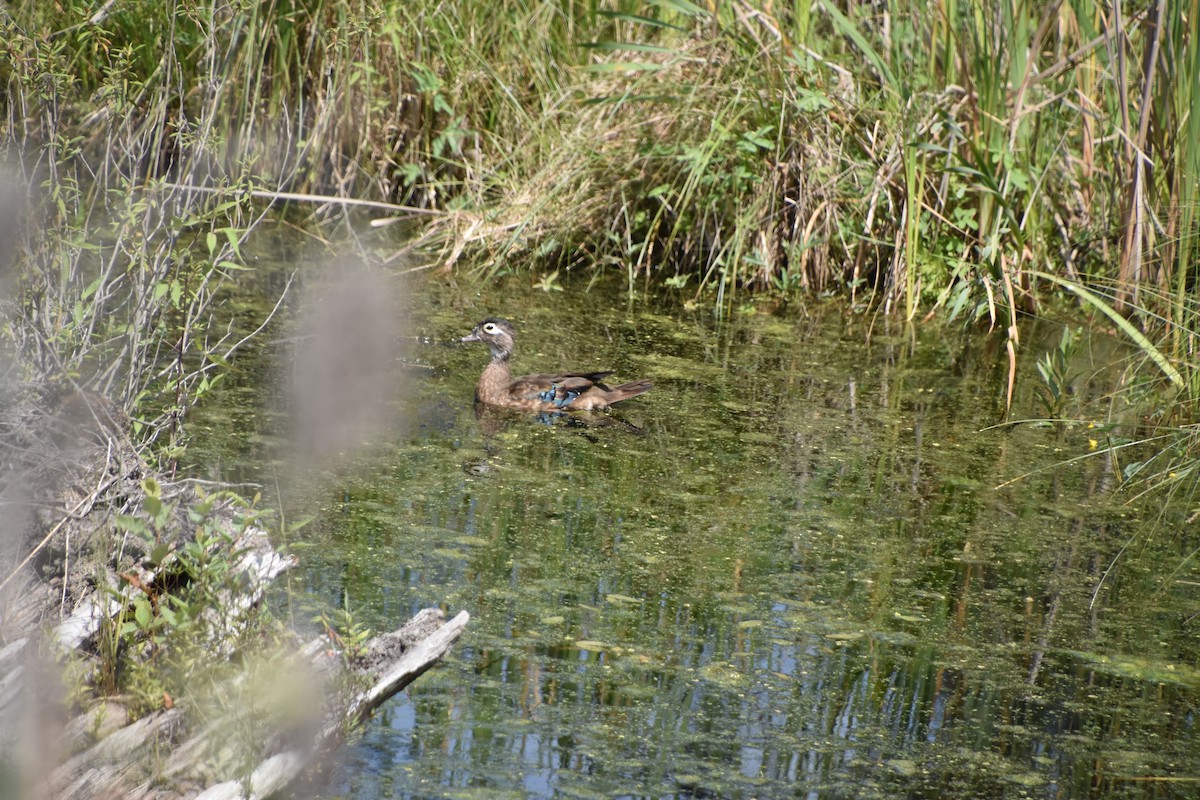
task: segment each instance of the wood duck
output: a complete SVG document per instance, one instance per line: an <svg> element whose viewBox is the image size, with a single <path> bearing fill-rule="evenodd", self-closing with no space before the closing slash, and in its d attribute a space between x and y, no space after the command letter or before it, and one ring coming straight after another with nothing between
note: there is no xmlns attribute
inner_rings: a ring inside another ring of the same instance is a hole
<svg viewBox="0 0 1200 800"><path fill-rule="evenodd" d="M462 338L462 342L484 342L490 347L491 357L477 384L475 396L476 402L492 406L532 411L604 410L613 404L649 391L653 386L650 380L639 380L612 387L601 382L611 371L527 375L514 378L510 370L509 361L515 342L515 329L509 321L498 318L487 318L478 324L469 335Z"/></svg>

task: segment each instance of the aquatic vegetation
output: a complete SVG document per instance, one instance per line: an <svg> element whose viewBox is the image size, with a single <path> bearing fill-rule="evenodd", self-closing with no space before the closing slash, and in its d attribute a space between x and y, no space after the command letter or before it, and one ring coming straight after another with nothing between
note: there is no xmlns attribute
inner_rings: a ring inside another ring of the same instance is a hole
<svg viewBox="0 0 1200 800"><path fill-rule="evenodd" d="M503 287L430 284L417 313L435 341L451 339L485 309L532 320L522 346L555 361L586 350L593 338L565 323L593 310L619 352L645 348L674 369L654 387L656 401L617 407L638 428L574 429L514 418L499 432L475 416L470 404L479 352L430 346L421 354L439 367L408 402L430 413L425 425L345 467L317 467L297 499L299 513L314 514L296 606L339 596L373 625L433 601L470 608L478 624L448 669L431 673L335 770L328 796L453 795L465 784L480 795L793 797L810 791L833 796L1006 796L1050 785L1063 797L1189 795L1156 779L1195 771L1195 734L1187 720L1195 696L1193 636L1179 620L1195 611L1193 562L1167 583L1155 565L1179 562L1192 546L1191 537L1146 536L1156 519L1112 496L1114 461L1098 456L1063 466L1061 457L1102 434L1084 426L979 428L1003 417L1007 363L1002 346L949 325L879 327L868 342L840 303L813 304L794 314L745 313L718 320L669 296L624 307L619 275L584 294L569 291L549 309L537 288L510 278ZM1068 397L1067 408L1093 409L1120 374L1092 370ZM1112 341L1084 333L1065 368L1069 383L1093 357L1104 365ZM1041 409L1036 364L1022 362L1014 401L1019 414ZM1029 344L1058 349L1063 326L1045 323ZM1162 524L1182 531L1186 508L1161 508ZM1105 575L1114 554L1136 535L1136 545ZM1024 481L997 486L1037 467Z"/></svg>
<svg viewBox="0 0 1200 800"><path fill-rule="evenodd" d="M10 2L0 12L1 145L17 191L0 194L35 196L28 224L0 230L16 267L0 274L6 340L36 377L109 396L165 466L196 461L183 420L250 365L226 289L258 279L250 251L265 221L298 221L325 240L365 229L362 208L397 221L384 263L401 251L413 265L535 284L527 315L549 317L588 280L619 274L628 304L663 293L677 304L630 323L610 301L613 366L659 382L624 433L549 426L493 430L445 398L414 415L428 440L372 467L377 477L313 501L342 515L314 533L312 585L366 594L379 615L423 601L470 604L487 626L459 663L470 682L417 695L412 751L453 754L452 776L430 758L418 771L461 789L471 784L470 758L505 765L488 789L521 792L525 763L490 754L531 752L565 787L620 793L757 795L765 781L899 794L988 795L1057 779L1079 794L1194 762L1189 733L1173 721L1195 703L1188 686L1149 684L1195 654L1181 627L1195 550L1188 538L1146 537L1135 568L1111 564L1135 532L1103 499L1111 487L1145 478L1178 497L1195 485L1195 304L1200 50L1194 0L1127 9L1121 2L752 3L321 0L107 4ZM1079 368L1080 351L1037 318L1051 293L1069 298L1131 345L1136 361L1088 338L1111 362ZM979 432L1030 401L1039 387L1054 422L1111 397L1109 409L1075 426ZM232 412L212 425L246 453L273 435ZM860 359L851 374L823 373L832 353L812 341L835 330ZM940 316L997 332L982 345L948 329L897 326ZM144 606L116 628L126 641L153 641L158 624ZM461 293L432 328L457 331L472 300ZM846 316L820 313L822 295L847 297ZM1167 595L1172 620L1136 599ZM548 359L579 356L544 337ZM1178 564L1181 583L1162 583L1162 563ZM711 336L712 310L737 332ZM257 334L272 312L270 302L246 329ZM810 317L779 320L801 303Z"/></svg>

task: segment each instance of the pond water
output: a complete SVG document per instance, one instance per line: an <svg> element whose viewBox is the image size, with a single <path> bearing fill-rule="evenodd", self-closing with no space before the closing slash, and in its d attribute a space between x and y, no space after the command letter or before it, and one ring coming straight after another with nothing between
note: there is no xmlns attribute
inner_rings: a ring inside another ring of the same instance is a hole
<svg viewBox="0 0 1200 800"><path fill-rule="evenodd" d="M793 798L1194 797L1200 790L1195 572L1185 559L1196 547L1195 525L1161 507L1148 520L1111 496L1120 469L1091 449L1106 440L1098 427L1002 426L1008 366L1002 339L934 325L910 327L834 303L752 304L717 319L706 304L689 309L685 296L582 283L548 294L515 279L471 287L431 278L409 282L413 363L382 364L403 386L395 411L407 422L353 455L330 458L297 477L273 446L283 434L269 398L278 393L266 371L246 367L195 416L193 456L202 472L277 486L291 518L313 517L290 542L302 561L287 587L284 609L303 627L321 603L346 607L374 630L391 629L430 604L472 613L471 625L450 657L386 706L305 795L329 798ZM476 417L471 395L487 349L447 345L487 315L507 316L518 325L516 371L615 368L617 380L653 379L654 391L588 420ZM1040 417L1033 355L1057 343L1062 326L1029 322L1013 417ZM1077 404L1110 390L1112 351L1094 340L1080 359Z"/></svg>

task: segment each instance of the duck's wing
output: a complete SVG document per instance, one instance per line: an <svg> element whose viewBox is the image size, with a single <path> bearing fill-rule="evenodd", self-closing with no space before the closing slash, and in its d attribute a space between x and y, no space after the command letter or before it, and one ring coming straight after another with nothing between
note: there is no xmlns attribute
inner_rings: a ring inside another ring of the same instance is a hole
<svg viewBox="0 0 1200 800"><path fill-rule="evenodd" d="M578 379L585 380L592 384L599 384L606 377L614 373L611 371L598 371L585 373L581 372L570 372L555 374L548 374L535 376L542 379L548 380L552 383L562 383Z"/></svg>
<svg viewBox="0 0 1200 800"><path fill-rule="evenodd" d="M557 408L565 408L583 394L593 390L607 391L608 387L600 381L612 373L611 370L585 373L578 372L550 373L527 375L514 379L509 389L510 396L517 403L548 403Z"/></svg>
<svg viewBox="0 0 1200 800"><path fill-rule="evenodd" d="M596 385L604 386L599 382L612 371L601 371L588 373L574 372L525 375L514 379L509 390L512 397L519 399L555 399L547 394L553 395L565 390L572 392L576 395L583 392Z"/></svg>

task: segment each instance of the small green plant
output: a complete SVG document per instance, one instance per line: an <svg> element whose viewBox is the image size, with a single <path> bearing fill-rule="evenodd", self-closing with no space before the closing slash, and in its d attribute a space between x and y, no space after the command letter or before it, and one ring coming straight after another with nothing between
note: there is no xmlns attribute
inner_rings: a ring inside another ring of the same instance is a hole
<svg viewBox="0 0 1200 800"><path fill-rule="evenodd" d="M164 499L161 485L149 478L141 482L144 493L140 515L119 515L116 526L129 544L118 550L118 561L127 566L119 571L120 584L103 588L115 612L102 618L96 646L99 663L97 687L100 694L124 694L132 698L133 710L140 714L215 680L213 654L230 653L242 645L246 636L256 637L268 618L250 619L260 612L239 602L247 588L233 569L240 553L231 546L238 531L260 517L250 513L230 520L229 507L253 508L251 502L231 492L202 493L181 514L177 505ZM190 537L179 536L180 530L191 530ZM134 557L131 565L121 555Z"/></svg>
<svg viewBox="0 0 1200 800"><path fill-rule="evenodd" d="M312 619L324 629L326 636L338 646L344 659L348 662L353 662L366 654L365 646L372 636L372 631L356 619L349 609L341 608L331 612L323 611Z"/></svg>
<svg viewBox="0 0 1200 800"><path fill-rule="evenodd" d="M559 271L555 270L542 276L539 280L534 283L534 287L546 293L557 292L563 291L563 288L559 281Z"/></svg>
<svg viewBox="0 0 1200 800"><path fill-rule="evenodd" d="M1038 397L1048 417L1052 419L1060 419L1065 405L1072 392L1072 377L1070 370L1081 332L1068 326L1064 326L1062 336L1056 348L1043 354L1037 361L1037 368L1043 382L1038 393Z"/></svg>

